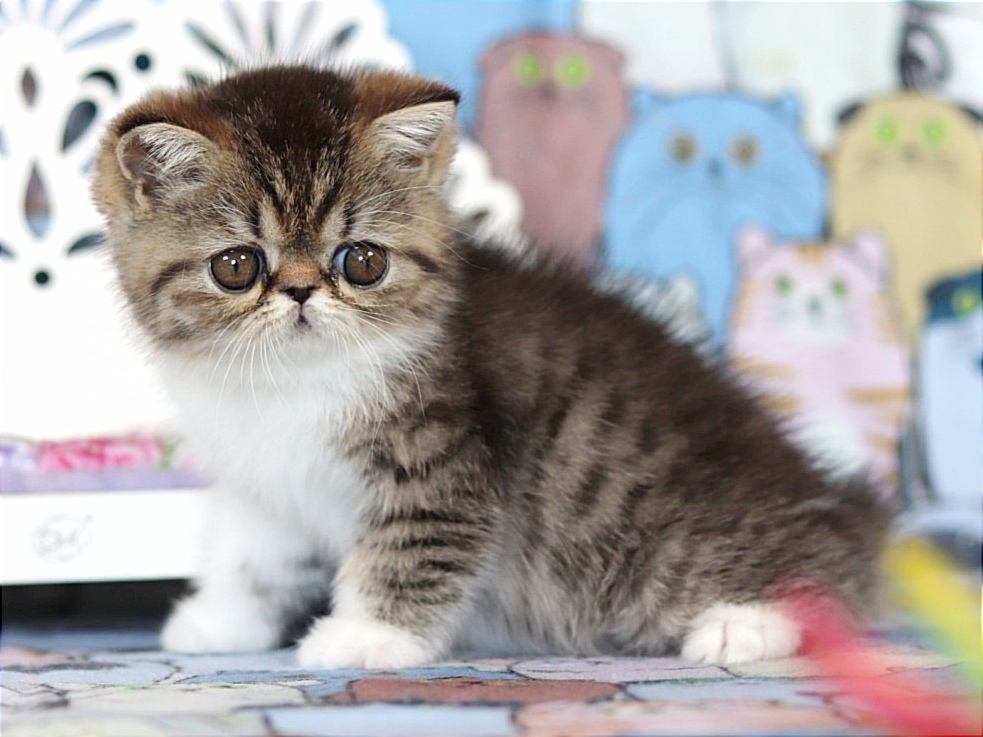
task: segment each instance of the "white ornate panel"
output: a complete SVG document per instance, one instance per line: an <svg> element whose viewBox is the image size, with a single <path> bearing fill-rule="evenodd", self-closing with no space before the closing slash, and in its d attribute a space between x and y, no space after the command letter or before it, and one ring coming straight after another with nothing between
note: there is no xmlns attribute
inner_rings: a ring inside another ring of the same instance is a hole
<svg viewBox="0 0 983 737"><path fill-rule="evenodd" d="M462 140L452 163L452 169L448 184L448 200L450 205L478 238L487 240L506 248L519 249L527 248L521 242L520 224L522 220L522 205L521 198L515 188L503 180L493 179L489 160L483 148L471 141Z"/></svg>
<svg viewBox="0 0 983 737"><path fill-rule="evenodd" d="M338 63L409 68L410 60L403 46L387 36L384 11L372 0L337 2L268 2L112 0L0 0L0 347L0 433L49 438L118 432L137 426L158 426L171 412L142 363L138 349L127 341L113 294L113 280L100 247L101 219L89 199L87 175L103 126L112 116L151 88L216 78L229 69L274 60ZM480 151L458 157L451 198L466 217L483 212L485 226L505 233L520 220L516 195L507 185L492 181Z"/></svg>

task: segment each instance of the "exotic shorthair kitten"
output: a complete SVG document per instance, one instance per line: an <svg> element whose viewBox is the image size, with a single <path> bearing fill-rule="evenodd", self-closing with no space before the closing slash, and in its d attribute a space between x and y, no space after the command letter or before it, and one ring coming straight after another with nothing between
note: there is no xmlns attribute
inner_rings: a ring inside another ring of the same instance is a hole
<svg viewBox="0 0 983 737"><path fill-rule="evenodd" d="M515 262L458 235L444 202L444 183L455 146L456 92L439 84L387 71L337 72L297 66L249 70L202 89L155 94L120 114L104 139L94 186L122 289L177 405L195 454L217 480L205 568L194 594L178 603L161 636L167 650L216 652L273 648L304 625L298 660L310 667L403 667L428 663L462 646L486 653L673 654L697 661L732 662L787 656L799 648L803 632L783 611L781 593L796 582L808 582L861 610L872 595L885 519L866 488L829 482L787 443L771 418L729 378L628 303L554 267Z"/></svg>

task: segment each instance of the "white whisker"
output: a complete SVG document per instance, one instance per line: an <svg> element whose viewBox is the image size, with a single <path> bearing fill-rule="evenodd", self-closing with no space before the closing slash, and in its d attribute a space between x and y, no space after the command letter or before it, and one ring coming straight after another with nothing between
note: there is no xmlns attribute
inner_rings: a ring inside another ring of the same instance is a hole
<svg viewBox="0 0 983 737"><path fill-rule="evenodd" d="M366 205L379 199L403 192L417 190L432 190L434 189L432 185L418 185L414 186L391 189L371 196L359 202L360 207ZM360 216L363 213L359 212Z"/></svg>
<svg viewBox="0 0 983 737"><path fill-rule="evenodd" d="M212 365L212 370L209 376L208 382L209 388L214 379L217 371L223 359L232 346L237 342L237 336L228 342L216 361ZM208 362L211 363L212 356L219 341L228 330L234 327L238 327L244 318L240 317L231 321L215 338L208 356Z"/></svg>
<svg viewBox="0 0 983 737"><path fill-rule="evenodd" d="M277 396L281 404L286 404L286 398L280 388L269 361L268 350L273 351L274 349L269 331L264 331L261 342L261 365L265 375L269 382L271 387Z"/></svg>
<svg viewBox="0 0 983 737"><path fill-rule="evenodd" d="M257 348L259 344L258 336L250 341L249 377L251 394L258 414L262 417L262 412L256 391L254 376L254 367Z"/></svg>

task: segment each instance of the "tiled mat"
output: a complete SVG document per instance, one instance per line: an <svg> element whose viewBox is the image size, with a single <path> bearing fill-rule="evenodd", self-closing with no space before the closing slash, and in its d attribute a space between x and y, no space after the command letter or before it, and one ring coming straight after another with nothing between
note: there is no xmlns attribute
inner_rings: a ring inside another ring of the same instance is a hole
<svg viewBox="0 0 983 737"><path fill-rule="evenodd" d="M2 730L11 737L41 736L246 735L459 736L524 735L832 735L885 734L885 728L836 685L815 678L807 661L796 659L730 667L698 665L667 658L543 658L473 659L402 671L334 671L297 668L290 649L261 654L190 656L143 649L153 641L153 633L121 632L114 647L112 631L77 633L63 630L47 633L9 627L2 635ZM941 687L957 682L954 660L890 636L875 647L883 661L885 683L908 670Z"/></svg>

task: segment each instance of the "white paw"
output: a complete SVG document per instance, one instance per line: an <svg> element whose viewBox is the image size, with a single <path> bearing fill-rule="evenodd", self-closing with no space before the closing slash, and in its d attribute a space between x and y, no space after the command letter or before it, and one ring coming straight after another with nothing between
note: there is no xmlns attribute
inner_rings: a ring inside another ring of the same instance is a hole
<svg viewBox="0 0 983 737"><path fill-rule="evenodd" d="M681 653L683 658L691 661L722 664L733 664L788 657L795 654L801 643L801 630L797 625L774 606L759 604L734 605L730 604L717 604L704 611L693 620L690 631L685 637Z"/></svg>
<svg viewBox="0 0 983 737"><path fill-rule="evenodd" d="M264 619L247 604L230 599L220 600L218 596L206 597L199 593L179 602L168 618L161 633L161 646L169 651L199 653L238 652L258 651L272 649L279 644L280 634L277 628Z"/></svg>
<svg viewBox="0 0 983 737"><path fill-rule="evenodd" d="M439 649L413 634L386 623L364 618L347 618L328 616L318 620L298 645L298 661L301 666L321 668L405 668L419 666L433 661L441 654Z"/></svg>

